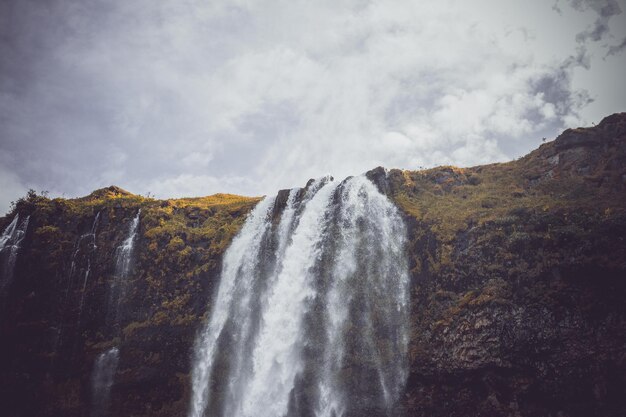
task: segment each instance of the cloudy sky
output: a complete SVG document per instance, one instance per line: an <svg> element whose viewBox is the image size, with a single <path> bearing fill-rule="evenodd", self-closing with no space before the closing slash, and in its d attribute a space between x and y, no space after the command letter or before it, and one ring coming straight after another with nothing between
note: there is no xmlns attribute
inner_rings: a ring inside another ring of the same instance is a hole
<svg viewBox="0 0 626 417"><path fill-rule="evenodd" d="M605 115L626 110L626 0L522 0L352 1L92 0L0 0L0 213L28 189L48 190L52 196L76 197L113 183L135 193L160 197L197 196L226 191L248 195L272 194L278 189L304 185L308 178L330 173L339 178L362 172L379 165L410 169L446 164L465 166L515 159L541 144L542 137L553 138L564 128L598 123Z"/></svg>

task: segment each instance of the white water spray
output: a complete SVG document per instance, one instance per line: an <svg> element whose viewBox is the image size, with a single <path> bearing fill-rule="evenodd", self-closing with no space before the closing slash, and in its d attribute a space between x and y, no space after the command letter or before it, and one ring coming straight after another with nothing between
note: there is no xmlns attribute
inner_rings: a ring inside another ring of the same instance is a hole
<svg viewBox="0 0 626 417"><path fill-rule="evenodd" d="M99 223L100 216L100 212L98 212L95 217L90 232L81 236L78 243L78 247L74 254L72 262L72 269L75 269L75 258L81 247L81 241L84 240L88 243L86 244L87 258L87 264L84 270L83 281L81 288L81 295L79 303L77 326L79 328L83 310L88 280L91 272L91 260L93 253L97 250L96 239L96 235Z"/></svg>
<svg viewBox="0 0 626 417"><path fill-rule="evenodd" d="M4 293L4 290L10 285L13 280L15 266L20 249L28 228L30 217L29 215L21 222L19 222L19 213L14 218L4 231L0 238L0 259L2 259L0 281L0 293Z"/></svg>
<svg viewBox="0 0 626 417"><path fill-rule="evenodd" d="M12 237L13 236L17 226L18 220L19 222L19 214L16 214L11 222L5 229L0 237L0 252L3 251L7 243Z"/></svg>
<svg viewBox="0 0 626 417"><path fill-rule="evenodd" d="M130 271L133 252L137 235L140 218L141 210L138 210L137 213L130 223L126 238L120 246L116 248L115 265L115 277L110 286L107 309L107 322L111 325L116 325L119 318L121 298L126 288L127 280Z"/></svg>
<svg viewBox="0 0 626 417"><path fill-rule="evenodd" d="M110 394L111 389L113 385L114 377L115 372L119 358L119 351L117 347L113 347L99 355L95 360L92 373L92 406L91 417L103 417L108 414Z"/></svg>
<svg viewBox="0 0 626 417"><path fill-rule="evenodd" d="M190 416L201 417L211 399L209 386L214 364L214 357L217 349L218 339L231 312L236 316L239 312L236 308L245 309L246 294L242 303L233 303L235 293L248 293L247 288L251 287L256 266L259 260L259 251L261 239L269 227L269 217L274 204L271 198L264 198L250 214L240 233L234 240L224 256L223 267L220 284L208 324L201 333L196 343L195 365L192 372L193 389Z"/></svg>
<svg viewBox="0 0 626 417"><path fill-rule="evenodd" d="M338 184L329 178L312 183L304 190L291 190L278 222L272 221L273 201L267 198L256 207L225 254L220 284L208 324L198 336L193 372L193 388L189 416L268 417L298 416L304 414L322 417L338 417L345 415L392 416L405 382L408 321L408 270L404 252L406 231L396 208L364 177L355 177Z"/></svg>

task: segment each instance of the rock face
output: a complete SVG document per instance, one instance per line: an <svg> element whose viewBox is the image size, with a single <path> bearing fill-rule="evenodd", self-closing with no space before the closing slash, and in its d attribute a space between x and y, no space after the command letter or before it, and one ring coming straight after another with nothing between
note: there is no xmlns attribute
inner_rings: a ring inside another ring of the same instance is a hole
<svg viewBox="0 0 626 417"><path fill-rule="evenodd" d="M514 162L465 169L441 168L420 172L374 171L407 215L413 263L413 298L412 367L406 395L408 415L441 416L626 416L626 214L626 114L609 116L595 128L569 130L524 158Z"/></svg>
<svg viewBox="0 0 626 417"><path fill-rule="evenodd" d="M555 140L514 162L469 168L442 167L423 171L371 170L369 179L402 210L408 231L411 290L410 374L402 402L406 416L626 416L626 137L626 114L615 114L594 127L567 130ZM49 199L32 194L18 202L14 210L0 221L0 232L9 227L16 214L29 220L9 279L0 296L0 406L5 416L94 416L93 404L103 400L91 392L94 363L119 347L119 358L108 402L108 415L143 416L185 416L189 407L191 359L195 335L207 318L208 307L218 283L222 254L258 200L222 194L204 198L160 201L133 195L117 187L107 187L79 200ZM127 237L129 226L141 208L133 259L119 304L118 325L107 321L107 307L112 283L116 281L116 253ZM279 192L275 207L285 206L289 192ZM9 259L3 248L0 263Z"/></svg>

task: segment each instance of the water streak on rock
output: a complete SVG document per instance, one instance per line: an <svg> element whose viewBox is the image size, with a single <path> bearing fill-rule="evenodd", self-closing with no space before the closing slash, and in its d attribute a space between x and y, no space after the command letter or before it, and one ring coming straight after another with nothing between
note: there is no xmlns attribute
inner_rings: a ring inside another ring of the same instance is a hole
<svg viewBox="0 0 626 417"><path fill-rule="evenodd" d="M136 240L141 211L138 209L137 213L130 223L127 236L121 245L116 248L115 263L115 277L110 286L107 309L107 321L109 325L116 325L118 321L120 313L120 305L127 283L127 279L131 269L131 264L133 252Z"/></svg>
<svg viewBox="0 0 626 417"><path fill-rule="evenodd" d="M140 209L130 223L127 236L121 245L117 247L115 259L115 276L110 286L107 309L107 325L113 330L113 334L119 334L119 327L121 300L126 288L126 281L131 269L133 251L135 244L140 218L141 210ZM92 373L92 416L102 417L108 415L110 392L114 382L120 355L120 347L116 346L100 354L96 360Z"/></svg>
<svg viewBox="0 0 626 417"><path fill-rule="evenodd" d="M87 242L85 250L87 254L87 264L84 270L83 281L80 292L80 297L77 324L77 328L79 328L83 310L87 284L91 271L91 262L93 254L97 249L96 240L96 235L99 223L100 216L100 212L98 212L95 217L90 232L81 236L79 242L77 251L74 254L74 259L81 247L81 242L83 239ZM75 268L75 258L72 262L72 267Z"/></svg>
<svg viewBox="0 0 626 417"><path fill-rule="evenodd" d="M4 231L0 238L0 294L3 294L6 288L12 283L14 274L15 266L20 249L28 228L30 217L29 215L21 222L19 222L19 213L14 218Z"/></svg>
<svg viewBox="0 0 626 417"><path fill-rule="evenodd" d="M113 385L114 375L119 358L119 351L116 346L98 355L95 361L92 373L92 402L91 417L105 417L108 413L110 396L110 392Z"/></svg>

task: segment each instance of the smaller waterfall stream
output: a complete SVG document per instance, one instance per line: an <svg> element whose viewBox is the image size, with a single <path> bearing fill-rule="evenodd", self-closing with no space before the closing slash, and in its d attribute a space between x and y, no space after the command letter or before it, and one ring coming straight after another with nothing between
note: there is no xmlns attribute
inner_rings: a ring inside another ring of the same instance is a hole
<svg viewBox="0 0 626 417"><path fill-rule="evenodd" d="M268 213L273 207L273 200L265 197L250 214L240 233L224 255L224 264L218 294L207 326L198 339L196 345L196 358L192 376L194 389L191 406L191 417L201 417L208 403L211 399L209 383L213 371L214 361L205 359L214 357L218 344L218 339L232 311L232 315L239 315L237 308L246 309L247 296L242 303L232 303L235 294L245 290L244 286L250 286L250 279L253 275L258 259L258 248L265 232L269 226L267 222Z"/></svg>
<svg viewBox="0 0 626 417"><path fill-rule="evenodd" d="M116 248L115 259L115 275L109 289L109 294L107 302L107 325L112 326L117 325L121 299L126 287L127 278L130 272L131 262L140 218L141 210L139 210L130 223L127 236L121 245Z"/></svg>
<svg viewBox="0 0 626 417"><path fill-rule="evenodd" d="M116 248L115 263L115 274L109 288L109 294L107 302L107 314L106 321L107 325L115 334L119 334L119 321L121 317L121 300L126 288L126 282L131 270L132 259L140 218L141 210L139 210L129 225L128 233L121 245ZM103 417L108 415L110 394L113 386L120 355L120 351L117 345L100 354L95 360L92 372L92 403L91 411L92 417Z"/></svg>
<svg viewBox="0 0 626 417"><path fill-rule="evenodd" d="M92 258L97 249L96 241L101 212L97 212L94 217L89 232L81 234L76 240L70 261L70 266L66 278L67 283L64 288L62 299L58 313L56 334L52 342L53 359L50 363L51 369L62 365L63 361L72 359L78 347L81 321L88 281L91 274ZM73 300L79 298L78 305ZM77 298L76 291L80 291Z"/></svg>
<svg viewBox="0 0 626 417"><path fill-rule="evenodd" d="M13 236L17 226L19 219L19 214L16 214L11 222L5 229L0 237L0 252L3 251L6 245L12 237Z"/></svg>
<svg viewBox="0 0 626 417"><path fill-rule="evenodd" d="M0 238L0 289L0 294L3 294L6 288L10 285L13 280L15 266L21 245L26 235L29 223L30 217L28 215L23 221L19 222L19 214L16 214L13 220L5 229Z"/></svg>
<svg viewBox="0 0 626 417"><path fill-rule="evenodd" d="M96 235L99 223L100 216L100 212L98 212L95 217L90 232L82 236L80 240L85 239L87 243L87 264L84 270L83 281L81 288L81 295L79 305L77 324L77 328L79 328L83 310L87 284L91 271L91 264L93 253L97 250L96 239ZM73 268L75 264L75 260L72 261ZM75 252L74 257L75 257L77 252ZM79 249L80 247L80 241L79 243Z"/></svg>
<svg viewBox="0 0 626 417"><path fill-rule="evenodd" d="M110 393L114 380L114 376L119 358L119 351L116 346L98 355L95 362L92 373L92 406L91 417L104 417L108 414Z"/></svg>

